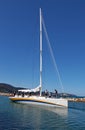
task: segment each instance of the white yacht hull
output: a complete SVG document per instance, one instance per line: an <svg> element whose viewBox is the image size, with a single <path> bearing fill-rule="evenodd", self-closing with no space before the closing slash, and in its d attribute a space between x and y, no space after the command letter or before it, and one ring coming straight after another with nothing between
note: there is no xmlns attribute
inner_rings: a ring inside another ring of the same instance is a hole
<svg viewBox="0 0 85 130"><path fill-rule="evenodd" d="M60 107L68 107L68 100L67 99L59 98L52 98L40 96L32 96L26 97L28 96L23 97L19 96L14 96L16 97L9 97L11 101L18 103L29 104L40 105L53 106L57 107L55 106Z"/></svg>

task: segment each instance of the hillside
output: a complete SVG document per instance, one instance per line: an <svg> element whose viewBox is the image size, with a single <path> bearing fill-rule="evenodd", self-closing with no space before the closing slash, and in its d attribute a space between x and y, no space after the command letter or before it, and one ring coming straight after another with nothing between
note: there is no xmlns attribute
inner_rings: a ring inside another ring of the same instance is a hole
<svg viewBox="0 0 85 130"><path fill-rule="evenodd" d="M0 92L5 93L12 93L18 90L19 89L11 85L3 83L0 83Z"/></svg>
<svg viewBox="0 0 85 130"><path fill-rule="evenodd" d="M4 83L0 83L0 93L11 93L11 94L18 91L19 89L23 89L25 88L15 87L9 84Z"/></svg>

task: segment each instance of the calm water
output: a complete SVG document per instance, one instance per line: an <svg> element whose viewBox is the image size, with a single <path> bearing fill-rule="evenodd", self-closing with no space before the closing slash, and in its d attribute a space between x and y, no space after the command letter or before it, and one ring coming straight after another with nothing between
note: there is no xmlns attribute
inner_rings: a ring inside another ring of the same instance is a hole
<svg viewBox="0 0 85 130"><path fill-rule="evenodd" d="M51 109L44 107L45 108L38 107L34 107L32 106L19 104L13 103L6 97L2 96L0 96L0 130L85 130L85 112L84 110L70 109L51 108Z"/></svg>

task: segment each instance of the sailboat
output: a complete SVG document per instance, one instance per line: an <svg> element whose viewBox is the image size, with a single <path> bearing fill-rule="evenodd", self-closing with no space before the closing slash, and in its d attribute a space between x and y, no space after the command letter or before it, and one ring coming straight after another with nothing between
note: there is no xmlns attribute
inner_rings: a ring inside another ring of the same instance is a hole
<svg viewBox="0 0 85 130"><path fill-rule="evenodd" d="M42 12L40 7L40 82L39 86L35 87L37 88L31 89L26 89L18 90L19 92L26 93L32 93L33 92L34 93L39 92L39 95L23 95L25 96L19 95L14 95L13 97L9 97L10 100L14 102L27 104L38 105L54 106L57 107L68 107L68 100L63 98L56 98L47 96L43 96L42 93Z"/></svg>

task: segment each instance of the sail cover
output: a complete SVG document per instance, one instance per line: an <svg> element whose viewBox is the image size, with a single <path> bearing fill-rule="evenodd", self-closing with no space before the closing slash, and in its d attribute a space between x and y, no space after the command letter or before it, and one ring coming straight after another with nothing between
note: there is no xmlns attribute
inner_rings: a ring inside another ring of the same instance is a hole
<svg viewBox="0 0 85 130"><path fill-rule="evenodd" d="M33 89L23 89L17 91L21 92L37 92L41 90L41 86L39 84L39 86Z"/></svg>

